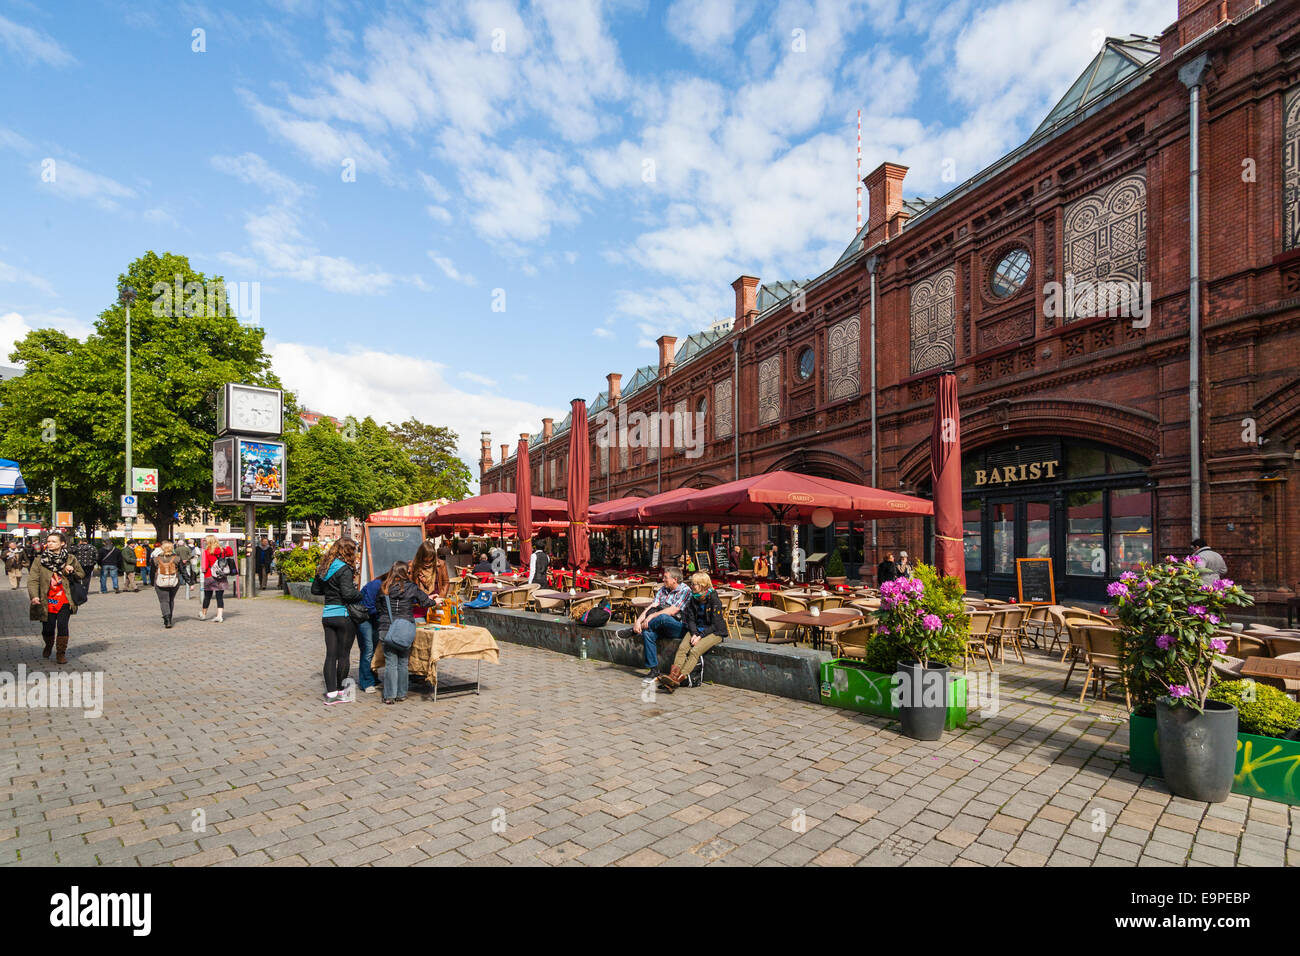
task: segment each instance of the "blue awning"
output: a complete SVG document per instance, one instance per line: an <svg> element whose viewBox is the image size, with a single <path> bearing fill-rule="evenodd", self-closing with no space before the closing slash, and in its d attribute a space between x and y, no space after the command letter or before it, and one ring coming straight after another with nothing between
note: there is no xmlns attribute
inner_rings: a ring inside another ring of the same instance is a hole
<svg viewBox="0 0 1300 956"><path fill-rule="evenodd" d="M10 460L0 459L0 494L27 494L27 488L21 475L18 463Z"/></svg>

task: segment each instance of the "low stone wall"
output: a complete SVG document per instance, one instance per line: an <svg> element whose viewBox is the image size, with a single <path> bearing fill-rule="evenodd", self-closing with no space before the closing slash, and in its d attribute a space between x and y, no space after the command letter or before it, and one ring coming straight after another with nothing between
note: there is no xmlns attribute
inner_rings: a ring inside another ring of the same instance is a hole
<svg viewBox="0 0 1300 956"><path fill-rule="evenodd" d="M288 582L289 595L300 600L307 601L320 604L324 604L324 596L312 595L310 591L311 582Z"/></svg>
<svg viewBox="0 0 1300 956"><path fill-rule="evenodd" d="M728 639L708 653L705 660L705 681L815 703L820 702L820 663L831 659L827 652L792 646ZM586 636L588 658L627 666L644 667L644 651L642 637L620 638L616 632L624 625L609 625L599 628L581 627L561 616L500 608L469 609L461 607L464 622L487 628L497 640L579 656L581 639ZM670 665L677 648L678 641L660 640L658 650L661 666L666 669Z"/></svg>

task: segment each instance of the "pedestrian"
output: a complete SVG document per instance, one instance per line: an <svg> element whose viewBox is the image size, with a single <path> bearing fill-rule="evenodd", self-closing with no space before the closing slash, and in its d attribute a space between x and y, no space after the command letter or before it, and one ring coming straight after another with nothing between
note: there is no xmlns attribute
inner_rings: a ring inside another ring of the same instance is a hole
<svg viewBox="0 0 1300 956"><path fill-rule="evenodd" d="M385 577L375 602L378 619L377 640L384 641L393 621L411 618L415 605L427 606L432 603L432 597L411 580L410 567L406 562L396 561ZM383 684L383 698L385 705L406 700L409 687L409 660L411 648L399 648L385 643L384 648L385 662Z"/></svg>
<svg viewBox="0 0 1300 956"><path fill-rule="evenodd" d="M312 593L324 596L325 604L322 614L326 651L323 670L325 688L324 701L327 705L343 702L341 688L349 673L351 649L356 636L356 626L349 612L348 605L357 603L362 599L355 582L359 554L356 542L349 538L342 538L327 550L319 563L312 585Z"/></svg>
<svg viewBox="0 0 1300 956"><path fill-rule="evenodd" d="M134 545L130 540L126 540L121 550L122 556L122 569L124 577L123 590L130 592L138 590L135 580L136 569Z"/></svg>
<svg viewBox="0 0 1300 956"><path fill-rule="evenodd" d="M878 565L877 572L877 587L886 582L891 581L898 577L898 570L894 560L894 552L888 552L882 562Z"/></svg>
<svg viewBox="0 0 1300 956"><path fill-rule="evenodd" d="M40 553L29 574L28 587L34 618L42 621L43 658L48 659L57 644L57 664L66 664L66 652L69 636L69 618L78 611L72 592L73 585L85 576L80 564L67 547L63 534L52 531L46 538L46 546Z"/></svg>
<svg viewBox="0 0 1300 956"><path fill-rule="evenodd" d="M262 590L266 590L268 577L271 569L274 552L268 538L264 536L260 540L255 555L255 560L258 588Z"/></svg>
<svg viewBox="0 0 1300 956"><path fill-rule="evenodd" d="M540 539L534 538L533 543L533 548L530 560L529 583L545 587L547 583L547 574L549 563L549 557L546 551L542 548Z"/></svg>
<svg viewBox="0 0 1300 956"><path fill-rule="evenodd" d="M159 601L164 627L169 629L173 626L172 621L176 594L181 583L181 560L171 541L164 541L151 559L155 591Z"/></svg>
<svg viewBox="0 0 1300 956"><path fill-rule="evenodd" d="M367 612L366 620L356 622L360 650L359 685L364 693L376 693L379 680L372 667L371 662L374 654L378 620L376 601L385 577L381 575L368 582L361 590L361 602Z"/></svg>
<svg viewBox="0 0 1300 956"><path fill-rule="evenodd" d="M97 550L88 538L78 539L71 549L83 570L84 576L88 583L97 562Z"/></svg>
<svg viewBox="0 0 1300 956"><path fill-rule="evenodd" d="M908 552L904 551L899 551L899 559L897 563L897 577L902 578L909 578L913 576L913 568L909 561Z"/></svg>
<svg viewBox="0 0 1300 956"><path fill-rule="evenodd" d="M24 551L12 538L6 547L4 554L5 570L13 589L20 589L26 558Z"/></svg>
<svg viewBox="0 0 1300 956"><path fill-rule="evenodd" d="M217 604L216 622L223 622L224 602L224 595L233 560L233 552L231 548L222 546L215 535L208 535L205 540L205 547L202 554L203 600L199 616L200 620L206 620L206 611L214 596Z"/></svg>
<svg viewBox="0 0 1300 956"><path fill-rule="evenodd" d="M149 587L149 550L144 541L137 541L134 549L136 566L137 572L140 576L140 584L145 587Z"/></svg>
<svg viewBox="0 0 1300 956"><path fill-rule="evenodd" d="M119 576L124 564L121 550L110 539L101 542L98 558L101 593L107 593L106 576L112 579L113 593L119 593Z"/></svg>
<svg viewBox="0 0 1300 956"><path fill-rule="evenodd" d="M180 563L179 573L186 589L186 600L191 599L191 589L195 579L192 567L192 562L194 555L194 551L189 542L182 538L176 542L174 549Z"/></svg>
<svg viewBox="0 0 1300 956"><path fill-rule="evenodd" d="M1226 562L1220 554L1209 547L1208 543L1204 538L1198 537L1192 541L1193 550L1191 557L1200 559L1200 570L1201 584L1206 585L1212 584L1228 574Z"/></svg>

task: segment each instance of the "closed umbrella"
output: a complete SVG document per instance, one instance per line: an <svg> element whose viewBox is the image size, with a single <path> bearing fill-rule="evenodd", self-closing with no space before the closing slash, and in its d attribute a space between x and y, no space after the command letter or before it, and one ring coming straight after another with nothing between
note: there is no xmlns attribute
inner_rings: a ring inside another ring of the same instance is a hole
<svg viewBox="0 0 1300 956"><path fill-rule="evenodd" d="M521 435L518 445L516 460L516 478L515 483L517 503L516 510L516 523L520 545L520 558L522 567L528 569L531 555L532 515L530 504L531 496L531 473L527 437Z"/></svg>
<svg viewBox="0 0 1300 956"><path fill-rule="evenodd" d="M956 576L965 585L963 529L961 503L960 414L955 373L948 371L939 374L931 442L931 465L935 523L935 563L940 574Z"/></svg>
<svg viewBox="0 0 1300 956"><path fill-rule="evenodd" d="M591 559L587 526L589 493L589 455L587 411L584 399L573 399L570 432L567 486L570 527L568 547L569 562L578 570L584 570Z"/></svg>

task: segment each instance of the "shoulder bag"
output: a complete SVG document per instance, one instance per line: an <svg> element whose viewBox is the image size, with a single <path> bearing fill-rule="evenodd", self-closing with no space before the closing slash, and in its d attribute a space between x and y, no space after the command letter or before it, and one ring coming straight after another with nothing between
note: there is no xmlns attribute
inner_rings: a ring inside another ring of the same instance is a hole
<svg viewBox="0 0 1300 956"><path fill-rule="evenodd" d="M390 647L395 651L405 653L411 649L416 635L416 627L414 622L410 617L394 618L390 597L385 595L386 602L390 621L389 628L384 637L384 643L386 647Z"/></svg>

